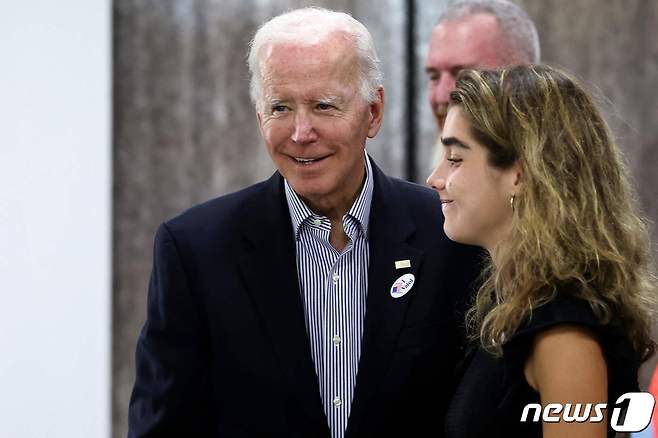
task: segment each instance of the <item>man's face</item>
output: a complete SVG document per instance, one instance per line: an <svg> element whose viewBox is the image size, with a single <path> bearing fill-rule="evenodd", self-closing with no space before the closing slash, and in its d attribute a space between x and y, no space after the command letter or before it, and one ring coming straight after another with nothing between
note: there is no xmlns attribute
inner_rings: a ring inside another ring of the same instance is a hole
<svg viewBox="0 0 658 438"><path fill-rule="evenodd" d="M443 130L449 98L449 93L454 89L456 76L460 70L467 68L498 68L515 63L510 51L503 42L499 34L497 20L494 16L486 14L477 14L453 21L445 21L434 28L431 36L428 55L426 60L425 69L429 79L429 101L439 129Z"/></svg>
<svg viewBox="0 0 658 438"><path fill-rule="evenodd" d="M261 97L257 110L260 129L269 153L278 169L299 196L320 214L347 204L348 208L356 197L364 178L364 150L366 138L375 136L379 129L383 110L383 89L378 93L379 101L369 105L359 92L356 54L353 48L344 38L331 37L327 40L313 45L302 45L294 43L281 43L264 48L262 55L262 82Z"/></svg>

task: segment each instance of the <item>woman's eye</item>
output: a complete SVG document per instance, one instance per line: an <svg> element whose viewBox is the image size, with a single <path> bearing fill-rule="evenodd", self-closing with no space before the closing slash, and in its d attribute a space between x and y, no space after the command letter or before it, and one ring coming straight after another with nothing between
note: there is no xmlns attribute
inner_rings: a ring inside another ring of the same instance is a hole
<svg viewBox="0 0 658 438"><path fill-rule="evenodd" d="M283 105L276 105L272 107L272 113L284 112L286 109L287 108Z"/></svg>
<svg viewBox="0 0 658 438"><path fill-rule="evenodd" d="M458 158L449 158L445 159L449 162L450 162L450 166L454 166L458 165L458 163L462 162L462 159Z"/></svg>

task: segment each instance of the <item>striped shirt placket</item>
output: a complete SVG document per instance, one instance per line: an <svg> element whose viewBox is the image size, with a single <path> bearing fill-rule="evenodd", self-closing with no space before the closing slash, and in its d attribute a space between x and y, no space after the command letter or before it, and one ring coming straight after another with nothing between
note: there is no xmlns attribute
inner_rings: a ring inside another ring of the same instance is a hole
<svg viewBox="0 0 658 438"><path fill-rule="evenodd" d="M286 196L291 216L296 243L296 258L301 297L304 309L306 326L310 341L312 355L319 383L324 409L333 438L342 438L347 424L356 380L361 347L367 290L367 278L369 259L369 248L367 234L373 187L372 167L366 154L366 181L354 204L343 218L343 227L349 238L346 246L340 254L331 245L329 240L331 224L328 218L313 213L285 181Z"/></svg>

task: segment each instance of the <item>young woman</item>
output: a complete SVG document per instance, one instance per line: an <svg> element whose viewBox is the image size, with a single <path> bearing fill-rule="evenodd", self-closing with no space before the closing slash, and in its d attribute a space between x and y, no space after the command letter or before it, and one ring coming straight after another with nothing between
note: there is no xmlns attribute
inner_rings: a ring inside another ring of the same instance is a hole
<svg viewBox="0 0 658 438"><path fill-rule="evenodd" d="M464 71L459 76L441 138L444 155L427 182L439 193L445 218L444 231L452 240L485 248L490 256L481 287L466 320L474 347L465 360L462 379L447 416L447 437L596 437L615 436L609 423L616 400L622 393L638 391L637 374L640 363L651 355L655 346L650 337L656 289L651 260L647 227L639 215L636 197L629 183L622 157L599 110L581 86L566 74L546 66L526 66L497 71ZM530 409L522 422L524 407L530 403L563 403L562 411L549 413L560 421L534 421L535 411ZM603 421L597 421L596 404L607 403ZM565 421L577 415L587 420Z"/></svg>

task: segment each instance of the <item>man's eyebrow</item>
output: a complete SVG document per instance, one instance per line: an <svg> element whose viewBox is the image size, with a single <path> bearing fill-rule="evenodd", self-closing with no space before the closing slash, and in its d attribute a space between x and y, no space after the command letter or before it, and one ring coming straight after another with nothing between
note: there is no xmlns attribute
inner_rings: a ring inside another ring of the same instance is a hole
<svg viewBox="0 0 658 438"><path fill-rule="evenodd" d="M263 101L268 105L273 106L278 105L284 102L285 102L285 100L281 98L273 96L264 96Z"/></svg>
<svg viewBox="0 0 658 438"><path fill-rule="evenodd" d="M455 137L441 137L441 143L445 146L455 146L460 147L466 149L471 149L468 145L457 138Z"/></svg>
<svg viewBox="0 0 658 438"><path fill-rule="evenodd" d="M319 102L328 104L333 105L337 104L342 103L343 99L339 96L331 95L327 96L323 96L316 100Z"/></svg>

